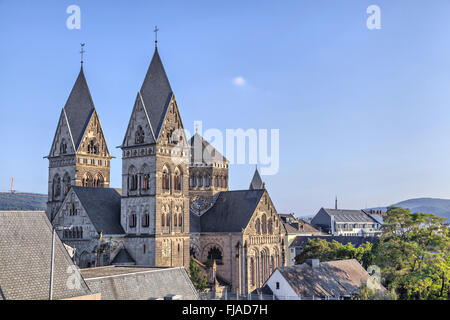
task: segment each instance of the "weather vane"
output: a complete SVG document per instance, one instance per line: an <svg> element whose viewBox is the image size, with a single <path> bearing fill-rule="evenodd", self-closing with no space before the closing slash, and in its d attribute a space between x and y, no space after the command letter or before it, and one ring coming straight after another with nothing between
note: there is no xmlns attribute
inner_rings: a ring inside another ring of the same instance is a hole
<svg viewBox="0 0 450 320"><path fill-rule="evenodd" d="M154 30L155 36L155 47L157 47L157 41L158 43L157 38L157 33L159 30L156 25Z"/></svg>
<svg viewBox="0 0 450 320"><path fill-rule="evenodd" d="M80 46L81 44L81 52L80 50L81 58L81 64L83 64L83 55L85 51L84 50L85 43L81 43Z"/></svg>

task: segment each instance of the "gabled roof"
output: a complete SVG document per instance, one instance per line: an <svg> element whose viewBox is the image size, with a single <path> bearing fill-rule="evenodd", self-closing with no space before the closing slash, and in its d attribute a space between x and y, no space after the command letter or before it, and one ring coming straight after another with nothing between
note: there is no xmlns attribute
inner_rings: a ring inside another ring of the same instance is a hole
<svg viewBox="0 0 450 320"><path fill-rule="evenodd" d="M75 150L77 150L79 146L85 131L93 112L95 111L94 105L87 82L84 75L83 67L81 67L79 74L74 85L67 101L64 107L65 113L67 117L69 128L72 135L75 146Z"/></svg>
<svg viewBox="0 0 450 320"><path fill-rule="evenodd" d="M264 189L265 187L260 175L257 168L256 167L254 175L250 184L250 185L249 189L251 190Z"/></svg>
<svg viewBox="0 0 450 320"><path fill-rule="evenodd" d="M129 253L126 249L127 248L122 247L119 251L114 258L111 263L113 265L133 265L135 264L135 260L131 257Z"/></svg>
<svg viewBox="0 0 450 320"><path fill-rule="evenodd" d="M201 232L217 232L221 233L228 232L242 232L242 229L246 228L265 190L239 190L237 191L232 191L220 192L215 202L212 207L200 216L200 224Z"/></svg>
<svg viewBox="0 0 450 320"><path fill-rule="evenodd" d="M150 124L155 135L156 139L158 139L169 103L173 95L173 93L168 79L158 52L157 48L156 48L140 91L144 104L146 110L150 120Z"/></svg>
<svg viewBox="0 0 450 320"><path fill-rule="evenodd" d="M312 267L306 263L299 265L278 268L279 271L299 297L337 297L350 296L358 293L361 283L367 281L369 275L365 269L353 258L348 260L341 260L325 262L320 262L318 267Z"/></svg>
<svg viewBox="0 0 450 320"><path fill-rule="evenodd" d="M204 163L209 164L215 161L220 162L228 162L228 160L216 149L207 141L203 137L196 132L191 138L189 142L191 149L190 162L191 164Z"/></svg>
<svg viewBox="0 0 450 320"><path fill-rule="evenodd" d="M337 209L330 209L324 208L322 209L335 219L334 220L334 221L339 222L375 222L375 220L373 219L367 214L361 210L357 210Z"/></svg>
<svg viewBox="0 0 450 320"><path fill-rule="evenodd" d="M108 266L104 267L82 269L81 273L89 287L102 295L102 299L107 300L139 300L162 299L172 295L178 295L183 300L198 300L198 295L186 271L183 267L167 268L158 268L114 266Z"/></svg>
<svg viewBox="0 0 450 320"><path fill-rule="evenodd" d="M298 218L296 223L289 223L282 221L282 223L285 229L288 234L301 234L308 233L306 234L316 233L320 234L321 232L309 224L304 221Z"/></svg>
<svg viewBox="0 0 450 320"><path fill-rule="evenodd" d="M49 298L50 275L52 232L52 227L44 211L0 211L0 300L45 300ZM67 284L68 276L67 269L72 266L76 276L79 273L62 242L56 234L55 239L53 286L53 299L62 299L78 297L93 294L80 276L81 288L69 288Z"/></svg>
<svg viewBox="0 0 450 320"><path fill-rule="evenodd" d="M99 188L89 187L71 186L74 192L80 201L82 206L86 211L97 232L103 232L103 234L125 234L120 222L121 196L117 189L109 188Z"/></svg>

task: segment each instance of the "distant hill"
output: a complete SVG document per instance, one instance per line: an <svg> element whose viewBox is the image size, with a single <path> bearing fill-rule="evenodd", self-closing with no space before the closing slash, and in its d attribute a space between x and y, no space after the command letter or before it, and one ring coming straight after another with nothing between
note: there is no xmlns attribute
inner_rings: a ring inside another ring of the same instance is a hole
<svg viewBox="0 0 450 320"><path fill-rule="evenodd" d="M426 198L418 198L414 199L410 199L391 205L394 206L410 209L412 213L432 213L438 216L445 218L447 222L450 222L450 199ZM377 208L372 208L375 209L382 210L386 210L388 207L381 207Z"/></svg>
<svg viewBox="0 0 450 320"><path fill-rule="evenodd" d="M0 192L0 210L46 210L47 195L41 194L24 193L20 193Z"/></svg>

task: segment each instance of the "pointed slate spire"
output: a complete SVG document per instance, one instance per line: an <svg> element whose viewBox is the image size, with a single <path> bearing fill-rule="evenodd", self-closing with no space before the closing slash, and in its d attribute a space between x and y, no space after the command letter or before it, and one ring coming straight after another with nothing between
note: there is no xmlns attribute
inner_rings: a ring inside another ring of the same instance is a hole
<svg viewBox="0 0 450 320"><path fill-rule="evenodd" d="M95 108L83 71L83 67L81 67L79 74L74 85L64 108L66 113L69 126L75 146L75 150L77 150L82 138L87 125Z"/></svg>
<svg viewBox="0 0 450 320"><path fill-rule="evenodd" d="M250 190L254 190L265 189L265 186L258 171L257 166L249 188Z"/></svg>
<svg viewBox="0 0 450 320"><path fill-rule="evenodd" d="M145 108L149 117L152 128L156 138L158 139L168 106L173 95L172 90L157 49L156 48L140 91L142 97L144 102Z"/></svg>

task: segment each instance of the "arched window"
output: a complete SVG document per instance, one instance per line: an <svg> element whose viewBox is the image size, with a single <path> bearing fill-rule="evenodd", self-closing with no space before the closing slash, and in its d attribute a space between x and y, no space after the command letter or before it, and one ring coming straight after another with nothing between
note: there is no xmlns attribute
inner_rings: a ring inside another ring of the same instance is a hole
<svg viewBox="0 0 450 320"><path fill-rule="evenodd" d="M62 139L60 146L60 154L66 154L67 152L67 144L65 140L66 139Z"/></svg>
<svg viewBox="0 0 450 320"><path fill-rule="evenodd" d="M64 175L63 181L64 187L64 195L65 195L69 192L71 184L71 179L68 173L66 172Z"/></svg>
<svg viewBox="0 0 450 320"><path fill-rule="evenodd" d="M216 187L220 186L218 184L218 176L216 176L214 177L215 183L215 187Z"/></svg>
<svg viewBox="0 0 450 320"><path fill-rule="evenodd" d="M260 220L258 219L256 219L255 226L256 232L257 234L261 234L261 227Z"/></svg>
<svg viewBox="0 0 450 320"><path fill-rule="evenodd" d="M142 227L149 227L150 218L148 213L146 211L142 217Z"/></svg>
<svg viewBox="0 0 450 320"><path fill-rule="evenodd" d="M273 234L273 226L272 219L269 218L268 221L268 232L269 234Z"/></svg>
<svg viewBox="0 0 450 320"><path fill-rule="evenodd" d="M85 173L85 174L82 180L82 186L88 187L92 187L94 183L92 176L90 173Z"/></svg>
<svg viewBox="0 0 450 320"><path fill-rule="evenodd" d="M70 206L69 215L77 215L77 211L76 207L75 202L72 202Z"/></svg>
<svg viewBox="0 0 450 320"><path fill-rule="evenodd" d="M137 218L135 213L133 213L130 215L129 226L131 228L135 228L136 226Z"/></svg>
<svg viewBox="0 0 450 320"><path fill-rule="evenodd" d="M96 187L100 187L103 188L104 186L104 179L101 173L98 173L94 179L94 183L92 184Z"/></svg>
<svg viewBox="0 0 450 320"><path fill-rule="evenodd" d="M53 198L55 199L61 195L61 180L59 174L56 174L53 179Z"/></svg>
<svg viewBox="0 0 450 320"><path fill-rule="evenodd" d="M178 210L176 209L174 214L173 215L173 226L176 227L178 226L178 221L176 211Z"/></svg>
<svg viewBox="0 0 450 320"><path fill-rule="evenodd" d="M267 232L267 221L265 213L262 217L262 234L266 234Z"/></svg>
<svg viewBox="0 0 450 320"><path fill-rule="evenodd" d="M182 213L179 213L178 216L178 226L180 226L181 228L182 224Z"/></svg>
<svg viewBox="0 0 450 320"><path fill-rule="evenodd" d="M88 153L93 154L98 154L99 150L98 145L95 140L96 139L91 139L89 143L87 148L88 152Z"/></svg>
<svg viewBox="0 0 450 320"><path fill-rule="evenodd" d="M144 164L141 169L141 190L149 190L150 188L150 173L149 167L145 164Z"/></svg>
<svg viewBox="0 0 450 320"><path fill-rule="evenodd" d="M170 174L167 168L165 168L163 169L162 178L162 189L165 190L170 190Z"/></svg>
<svg viewBox="0 0 450 320"><path fill-rule="evenodd" d="M171 221L170 222L171 218L171 216L168 212L166 215L166 226L169 227L170 227Z"/></svg>
<svg viewBox="0 0 450 320"><path fill-rule="evenodd" d="M180 191L181 189L182 191L182 175L181 171L177 168L175 172L174 181L174 190Z"/></svg>
<svg viewBox="0 0 450 320"><path fill-rule="evenodd" d="M140 125L139 125L136 131L135 136L135 142L136 144L140 144L144 143L145 134L144 131Z"/></svg>
<svg viewBox="0 0 450 320"><path fill-rule="evenodd" d="M128 171L128 186L130 191L134 191L137 190L138 186L138 176L136 172L136 170L134 166L130 166L129 170Z"/></svg>
<svg viewBox="0 0 450 320"><path fill-rule="evenodd" d="M202 187L203 185L203 180L202 176L197 176L197 185L198 187Z"/></svg>
<svg viewBox="0 0 450 320"><path fill-rule="evenodd" d="M195 178L192 174L190 177L190 187L195 187L196 183L195 185Z"/></svg>
<svg viewBox="0 0 450 320"><path fill-rule="evenodd" d="M165 213L162 213L161 218L161 226L164 227L165 227L165 221L166 217L165 219Z"/></svg>
<svg viewBox="0 0 450 320"><path fill-rule="evenodd" d="M216 260L216 263L221 263L222 261L222 254L219 248L215 247L212 247L208 252L207 259L212 262L212 261Z"/></svg>
<svg viewBox="0 0 450 320"><path fill-rule="evenodd" d="M205 176L205 187L210 187L211 183L211 177L208 175L209 176Z"/></svg>

